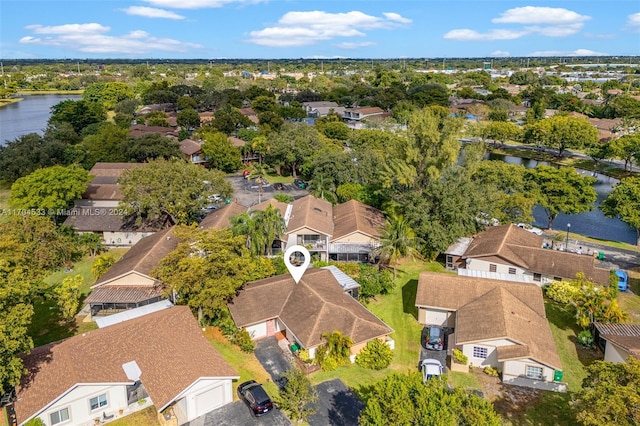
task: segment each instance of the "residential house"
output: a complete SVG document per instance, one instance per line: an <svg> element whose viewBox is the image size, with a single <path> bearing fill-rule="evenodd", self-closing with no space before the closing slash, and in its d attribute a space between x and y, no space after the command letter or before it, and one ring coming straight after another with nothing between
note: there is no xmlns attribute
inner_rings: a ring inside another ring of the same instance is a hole
<svg viewBox="0 0 640 426"><path fill-rule="evenodd" d="M347 121L360 121L364 119L376 116L381 116L385 115L385 111L378 107L360 107L356 108L346 108L343 115L343 119Z"/></svg>
<svg viewBox="0 0 640 426"><path fill-rule="evenodd" d="M596 322L592 324L595 343L604 352L604 361L615 362L613 363L626 362L630 356L640 360L640 325L636 324L625 324L603 323Z"/></svg>
<svg viewBox="0 0 640 426"><path fill-rule="evenodd" d="M64 225L72 227L77 233L95 233L100 234L104 243L109 246L131 246L135 244L141 239L158 231L172 225L171 219L165 216L153 223L146 223L142 225L137 225L134 217L126 214L125 210L118 207L124 196L120 190L117 179L127 170L144 166L144 163L96 163L89 173L93 177L81 199L75 201L75 207L67 212Z"/></svg>
<svg viewBox="0 0 640 426"><path fill-rule="evenodd" d="M229 136L228 139L234 147L235 147L240 151L241 155L241 159L243 163L247 163L252 161L256 161L260 160L260 155L256 153L252 150L250 145L247 145L247 142L239 138L233 136Z"/></svg>
<svg viewBox="0 0 640 426"><path fill-rule="evenodd" d="M448 339L448 350L459 349L475 367L494 367L502 370L502 381L509 384L556 391L565 391L566 387L562 382L562 366L545 312L541 287L530 284L429 272L422 272L419 277L415 305L418 309L418 320L422 325L435 324L454 328ZM456 368L452 361L451 367Z"/></svg>
<svg viewBox="0 0 640 426"><path fill-rule="evenodd" d="M142 239L134 246L103 275L93 284L91 292L83 302L90 305L91 316L111 314L149 304L162 300L164 288L161 282L151 276L152 270L158 266L160 260L176 248L179 241L173 235L173 227L158 232Z"/></svg>
<svg viewBox="0 0 640 426"><path fill-rule="evenodd" d="M323 343L322 334L337 331L352 339L351 355L353 360L358 352L371 340L380 339L392 345L388 335L394 331L346 292L329 269L312 268L307 270L297 284L289 274L281 275L248 283L243 288L228 306L236 326L247 330L254 340L281 333L291 342L308 351L311 358L315 357L316 349Z"/></svg>
<svg viewBox="0 0 640 426"><path fill-rule="evenodd" d="M23 358L27 372L16 389L17 400L14 406L18 424L23 425L31 419L38 418L47 426L63 424L77 426L95 424L105 420L124 416L153 404L158 412L175 419L178 424L184 424L206 413L233 401L232 382L240 377L204 337L194 316L186 306L175 306L36 348Z"/></svg>
<svg viewBox="0 0 640 426"><path fill-rule="evenodd" d="M329 259L339 261L350 261L367 262L372 260L371 255L377 249L381 235L381 229L386 221L383 213L379 210L355 200L351 200L333 207L333 215L334 229L329 244Z"/></svg>
<svg viewBox="0 0 640 426"><path fill-rule="evenodd" d="M136 138L141 137L146 135L150 135L154 134L177 139L178 137L178 133L176 129L171 127L155 126L149 126L142 124L136 124L131 126L130 127L129 132L132 137Z"/></svg>
<svg viewBox="0 0 640 426"><path fill-rule="evenodd" d="M314 101L312 102L303 102L303 108L307 114L308 117L315 118L324 117L333 112L343 118L346 108L338 105L337 103L329 101Z"/></svg>
<svg viewBox="0 0 640 426"><path fill-rule="evenodd" d="M472 238L464 238L451 245L445 252L447 269L456 270L461 275L473 275L499 279L532 283L539 285L547 284L554 280L575 279L577 273L584 273L585 277L601 285L609 285L610 270L596 266L597 260L588 255L543 248L543 238L512 224L489 227Z"/></svg>
<svg viewBox="0 0 640 426"><path fill-rule="evenodd" d="M201 144L203 143L189 139L185 139L180 142L180 151L187 157L189 161L195 164L206 164L207 160L203 153Z"/></svg>
<svg viewBox="0 0 640 426"><path fill-rule="evenodd" d="M244 206L234 201L229 204L225 204L206 215L199 225L201 229L221 229L230 228L231 226L230 217L247 212L247 207Z"/></svg>
<svg viewBox="0 0 640 426"><path fill-rule="evenodd" d="M259 125L259 119L256 112L250 107L245 107L240 109L240 113L245 116L252 122L257 125L258 123Z"/></svg>
<svg viewBox="0 0 640 426"><path fill-rule="evenodd" d="M287 225L286 234L286 245L285 250L289 247L295 245L302 245L307 247L312 256L316 255L322 260L329 260L329 242L334 231L333 212L333 207L331 203L325 200L310 195L294 200L291 204L291 210L288 220L285 219Z"/></svg>

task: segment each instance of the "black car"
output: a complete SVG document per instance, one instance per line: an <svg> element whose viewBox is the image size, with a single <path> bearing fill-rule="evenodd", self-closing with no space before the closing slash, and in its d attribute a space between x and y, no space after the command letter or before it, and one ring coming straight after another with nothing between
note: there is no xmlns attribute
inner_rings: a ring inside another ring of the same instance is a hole
<svg viewBox="0 0 640 426"><path fill-rule="evenodd" d="M285 187L283 183L278 183L280 182L273 184L273 188L280 191L285 189Z"/></svg>
<svg viewBox="0 0 640 426"><path fill-rule="evenodd" d="M245 401L254 416L261 416L273 410L273 404L270 398L262 386L262 385L253 380L250 380L239 385L237 391L239 398Z"/></svg>
<svg viewBox="0 0 640 426"><path fill-rule="evenodd" d="M300 179L295 179L293 183L297 188L302 189L306 189L307 187L307 183Z"/></svg>
<svg viewBox="0 0 640 426"><path fill-rule="evenodd" d="M438 351L443 350L444 346L444 331L442 327L434 325L425 327L423 334L424 336L424 344L426 349L430 350L434 350Z"/></svg>

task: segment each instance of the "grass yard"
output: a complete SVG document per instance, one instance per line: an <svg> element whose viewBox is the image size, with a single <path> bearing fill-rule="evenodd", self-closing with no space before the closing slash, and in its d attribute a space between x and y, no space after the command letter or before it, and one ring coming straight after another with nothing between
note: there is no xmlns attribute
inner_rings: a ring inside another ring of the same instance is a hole
<svg viewBox="0 0 640 426"><path fill-rule="evenodd" d="M268 394L272 396L278 395L278 389L275 383L271 381L269 376L253 353L248 354L243 352L236 346L230 343L216 327L207 327L204 335L214 347L214 348L220 352L223 357L240 376L235 386L247 380L255 380L263 385ZM234 400L238 399L234 388Z"/></svg>
<svg viewBox="0 0 640 426"><path fill-rule="evenodd" d="M144 409L131 414L108 423L111 426L160 426L160 423L158 419L158 414L156 410L155 406L151 406Z"/></svg>
<svg viewBox="0 0 640 426"><path fill-rule="evenodd" d="M483 389L476 375L468 373L461 372L449 371L447 374L448 382L451 386L458 387L465 389Z"/></svg>

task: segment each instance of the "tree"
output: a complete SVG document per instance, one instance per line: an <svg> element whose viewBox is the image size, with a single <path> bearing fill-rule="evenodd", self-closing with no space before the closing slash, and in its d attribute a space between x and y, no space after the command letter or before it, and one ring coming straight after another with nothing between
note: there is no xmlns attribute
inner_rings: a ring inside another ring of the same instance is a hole
<svg viewBox="0 0 640 426"><path fill-rule="evenodd" d="M619 138L611 140L608 145L607 153L614 158L618 158L624 160L624 170L632 171L632 162L635 158L636 161L640 160L640 134L631 134L627 135L624 135Z"/></svg>
<svg viewBox="0 0 640 426"><path fill-rule="evenodd" d="M92 257L96 256L103 251L106 251L106 248L103 243L101 235L94 233L90 232L88 233L84 233L79 235L74 233L74 236L77 236L77 239L82 251L83 255L87 254Z"/></svg>
<svg viewBox="0 0 640 426"><path fill-rule="evenodd" d="M210 167L229 173L237 171L242 165L242 159L239 151L232 143L224 133L218 132L203 131L198 134L203 139L202 150L209 162Z"/></svg>
<svg viewBox="0 0 640 426"><path fill-rule="evenodd" d="M83 283L83 278L80 274L73 277L65 277L61 285L60 285L54 289L54 293L56 296L58 306L63 318L70 323L74 318L78 310L81 295L80 288Z"/></svg>
<svg viewBox="0 0 640 426"><path fill-rule="evenodd" d="M230 230L208 230L198 231L192 227L180 226L175 229L175 235L180 241L176 249L163 258L152 274L165 284L165 294L169 296L176 295L178 304L189 305L194 312L201 310L203 316L214 323L229 316L226 305L246 282L268 277L276 273L273 264L266 258L253 258L245 246L245 238L241 236L234 236Z"/></svg>
<svg viewBox="0 0 640 426"><path fill-rule="evenodd" d="M417 241L415 233L403 216L395 216L386 220L382 230L382 234L380 240L380 245L375 252L380 256L381 261L391 265L393 269L393 278L395 282L397 275L396 267L399 260L407 256L415 257L419 256L417 248Z"/></svg>
<svg viewBox="0 0 640 426"><path fill-rule="evenodd" d="M616 217L631 227L636 229L637 237L637 245L640 245L640 177L629 177L622 180L614 186L612 191L602 203L600 208L606 217Z"/></svg>
<svg viewBox="0 0 640 426"><path fill-rule="evenodd" d="M29 133L18 138L13 141L7 142L4 146L0 145L0 179L8 183L12 183L19 178L27 175L40 168L52 166L58 164L64 164L65 160L65 152L67 145L60 141L49 141L35 133Z"/></svg>
<svg viewBox="0 0 640 426"><path fill-rule="evenodd" d="M405 374L395 373L376 383L368 390L364 396L365 407L359 418L359 424L363 426L394 425L471 425L498 426L502 424L501 418L495 411L491 403L459 388L449 391L446 380L430 380L423 384L421 373L415 372Z"/></svg>
<svg viewBox="0 0 640 426"><path fill-rule="evenodd" d="M223 198L230 198L232 194L232 187L225 179L225 174L217 170L208 170L183 160L175 159L171 160L157 159L149 162L146 166L127 170L118 179L124 198L120 206L136 217L138 223L161 220L164 215L168 215L176 223L189 223L196 220L208 203L207 197L217 193Z"/></svg>
<svg viewBox="0 0 640 426"><path fill-rule="evenodd" d="M122 154L127 161L140 163L159 158L169 159L174 158L181 158L182 154L179 148L179 144L170 138L162 136L158 134L148 134L136 138L130 137L122 149Z"/></svg>
<svg viewBox="0 0 640 426"><path fill-rule="evenodd" d="M95 259L91 268L92 274L96 280L106 273L109 268L114 265L116 261L114 256L109 254L102 254Z"/></svg>
<svg viewBox="0 0 640 426"><path fill-rule="evenodd" d="M102 104L83 100L73 101L75 100L66 100L54 105L51 109L51 116L48 123L66 122L70 123L77 134L81 134L83 129L92 124L99 124L107 118Z"/></svg>
<svg viewBox="0 0 640 426"><path fill-rule="evenodd" d="M290 123L285 123L279 131L270 133L267 137L267 142L270 150L266 158L267 163L271 166L281 168L288 167L294 177L296 177L302 163L309 159L322 148L323 144L317 131L314 127Z"/></svg>
<svg viewBox="0 0 640 426"><path fill-rule="evenodd" d="M264 211L256 210L252 210L248 213L243 213L231 218L233 235L244 235L246 238L247 246L253 256L272 255L272 243L285 234L286 228L284 220L281 216L280 211L271 205L268 205Z"/></svg>
<svg viewBox="0 0 640 426"><path fill-rule="evenodd" d="M323 332L321 336L326 342L318 347L316 353L316 357L320 366L326 371L330 371L340 366L349 365L350 363L350 349L353 343L352 339L335 329L333 332Z"/></svg>
<svg viewBox="0 0 640 426"><path fill-rule="evenodd" d="M200 127L200 118L198 114L195 110L191 108L187 108L178 112L177 117L177 124L182 128L188 130L194 129Z"/></svg>
<svg viewBox="0 0 640 426"><path fill-rule="evenodd" d="M484 137L493 140L497 143L502 144L510 140L518 140L521 134L521 129L516 124L504 121L491 121L484 129Z"/></svg>
<svg viewBox="0 0 640 426"><path fill-rule="evenodd" d="M586 368L588 376L584 378L581 390L574 394L572 403L577 412L577 420L586 426L596 426L608 424L623 426L628 426L640 424L640 367L640 361L630 356L625 362L616 363L596 360Z"/></svg>
<svg viewBox="0 0 640 426"><path fill-rule="evenodd" d="M380 294L387 294L394 288L394 282L392 273L385 269L381 269L376 266L370 266L360 263L357 274L353 275L349 274L361 285L358 294L358 298L361 302L366 303L371 299Z"/></svg>
<svg viewBox="0 0 640 426"><path fill-rule="evenodd" d="M14 207L27 210L34 209L42 210L44 214L55 215L59 209L65 209L71 207L74 200L81 198L90 179L87 171L76 166L54 166L37 170L27 176L20 178L13 183L9 203Z"/></svg>
<svg viewBox="0 0 640 426"><path fill-rule="evenodd" d="M126 83L113 81L111 82L102 82L94 83L86 87L83 92L83 100L99 103L107 110L114 110L118 103L136 97L133 91Z"/></svg>
<svg viewBox="0 0 640 426"><path fill-rule="evenodd" d="M82 146L86 148L87 162L90 168L97 162L123 162L127 160L124 153L129 137L129 128L122 128L112 123L106 122L101 124L95 134L85 136L82 141Z"/></svg>
<svg viewBox="0 0 640 426"><path fill-rule="evenodd" d="M362 367L367 369L380 370L388 367L393 359L393 352L389 346L389 345L379 339L373 339L365 345L356 356L355 362Z"/></svg>
<svg viewBox="0 0 640 426"><path fill-rule="evenodd" d="M596 181L593 177L580 175L575 169L567 167L554 168L550 166L540 165L533 169L528 169L525 173L525 181L528 189L536 198L539 204L545 211L548 221L548 229L552 229L553 221L559 213L576 214L591 210L597 198L596 192L592 185Z"/></svg>
<svg viewBox="0 0 640 426"><path fill-rule="evenodd" d="M309 379L299 368L293 367L284 373L282 377L285 384L283 388L279 390L279 394L276 398L276 402L279 408L287 412L298 424L307 421L308 417L316 412L314 404L318 401L318 396Z"/></svg>
<svg viewBox="0 0 640 426"><path fill-rule="evenodd" d="M249 118L242 114L239 109L228 104L223 107L216 110L214 114L214 119L211 126L217 130L228 135L234 134L242 128L251 127L253 124Z"/></svg>
<svg viewBox="0 0 640 426"><path fill-rule="evenodd" d="M545 147L558 150L558 155L562 156L564 151L569 148L579 149L595 145L598 141L598 131L587 119L561 115L558 115L538 121L531 125L532 131L525 134L537 136ZM530 138L529 142L536 142Z"/></svg>

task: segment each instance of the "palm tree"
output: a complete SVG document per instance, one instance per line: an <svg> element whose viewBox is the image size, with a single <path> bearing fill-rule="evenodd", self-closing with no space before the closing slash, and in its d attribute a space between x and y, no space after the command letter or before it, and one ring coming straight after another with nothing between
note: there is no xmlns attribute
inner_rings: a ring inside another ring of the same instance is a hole
<svg viewBox="0 0 640 426"><path fill-rule="evenodd" d="M260 215L260 226L256 226L258 232L262 231L262 233L266 238L266 252L268 255L272 255L272 242L281 237L286 232L286 224L280 213L281 212L270 204Z"/></svg>
<svg viewBox="0 0 640 426"><path fill-rule="evenodd" d="M326 178L321 174L317 174L309 183L310 192L315 197L324 199L332 203L336 203L337 197L335 193L336 187L332 179Z"/></svg>
<svg viewBox="0 0 640 426"><path fill-rule="evenodd" d="M234 216L230 219L232 226L232 231L234 235L246 235L246 245L253 256L272 255L272 245L273 241L282 236L285 232L286 228L284 220L277 209L270 205L263 211L256 210L248 213L244 213Z"/></svg>
<svg viewBox="0 0 640 426"><path fill-rule="evenodd" d="M403 216L393 216L386 221L382 229L382 235L380 241L380 245L377 250L377 254L380 256L381 262L386 262L393 267L394 281L397 276L396 266L398 261L402 258L409 256L413 258L420 257L419 253L417 249L418 241L413 230Z"/></svg>
<svg viewBox="0 0 640 426"><path fill-rule="evenodd" d="M252 166L252 170L249 176L249 179L254 179L258 185L259 189L259 194L258 203L262 202L261 201L261 197L263 192L263 185L267 182L266 178L269 168L267 165L260 163L254 164Z"/></svg>

